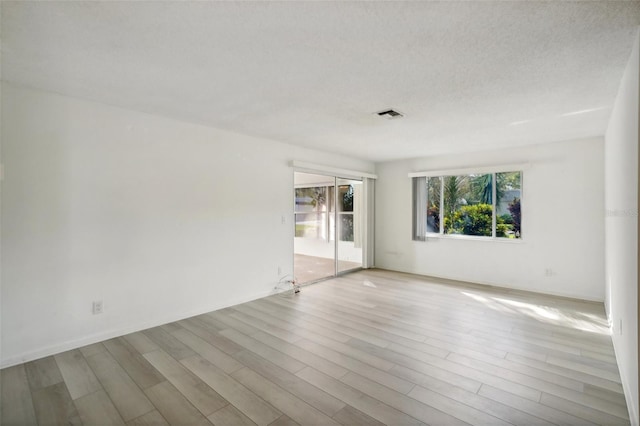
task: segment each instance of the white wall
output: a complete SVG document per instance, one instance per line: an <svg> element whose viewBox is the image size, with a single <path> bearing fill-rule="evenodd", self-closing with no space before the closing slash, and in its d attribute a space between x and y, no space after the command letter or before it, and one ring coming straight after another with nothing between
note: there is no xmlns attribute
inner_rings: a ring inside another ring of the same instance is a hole
<svg viewBox="0 0 640 426"><path fill-rule="evenodd" d="M376 199L376 266L400 271L600 301L604 300L604 263L603 138L569 141L516 149L428 158L377 164L378 177ZM411 180L406 176L410 172L463 168L530 162L523 176L522 221L523 241L488 241L439 238L418 242L411 240ZM553 276L545 276L545 269L553 269Z"/></svg>
<svg viewBox="0 0 640 426"><path fill-rule="evenodd" d="M7 366L99 340L262 296L269 293L278 279L278 267L291 274L293 253L293 172L287 162L293 159L372 173L373 164L122 109L4 84L2 88L2 160L6 169L2 187L2 366ZM104 314L92 316L91 309L93 300L104 301Z"/></svg>
<svg viewBox="0 0 640 426"><path fill-rule="evenodd" d="M639 425L638 358L638 267L637 260L638 236L637 232L638 210L638 132L640 108L640 60L638 38L636 42L620 86L605 138L606 278L606 306L613 329L613 342L631 417L635 425Z"/></svg>

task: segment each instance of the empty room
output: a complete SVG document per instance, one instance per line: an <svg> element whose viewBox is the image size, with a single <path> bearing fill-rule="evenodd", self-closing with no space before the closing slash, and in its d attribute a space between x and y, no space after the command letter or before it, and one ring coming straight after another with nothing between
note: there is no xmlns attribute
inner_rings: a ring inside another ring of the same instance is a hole
<svg viewBox="0 0 640 426"><path fill-rule="evenodd" d="M640 118L640 1L7 1L0 1L0 424L5 425L589 425L639 425L638 352L638 153Z"/></svg>

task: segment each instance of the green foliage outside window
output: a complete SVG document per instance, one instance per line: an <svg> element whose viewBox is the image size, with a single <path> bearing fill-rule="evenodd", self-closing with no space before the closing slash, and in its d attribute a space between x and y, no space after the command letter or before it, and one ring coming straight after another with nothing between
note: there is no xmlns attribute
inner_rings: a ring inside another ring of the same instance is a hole
<svg viewBox="0 0 640 426"><path fill-rule="evenodd" d="M520 205L521 183L521 172L501 172L496 174L490 173L435 177L427 177L427 207L426 212L427 232L436 233L491 237L493 233L493 214L496 214L495 226L495 236L505 238L521 238L521 214ZM439 223L442 214L443 223Z"/></svg>
<svg viewBox="0 0 640 426"><path fill-rule="evenodd" d="M449 217L445 218L445 227L447 227L449 234L457 234L479 236L492 236L492 213L493 211L492 204L480 204L463 206ZM450 220L449 226L446 225L448 220Z"/></svg>
<svg viewBox="0 0 640 426"><path fill-rule="evenodd" d="M520 198L514 198L514 200L508 205L508 209L513 220L513 230L516 234L516 236L519 236L521 232L521 207Z"/></svg>

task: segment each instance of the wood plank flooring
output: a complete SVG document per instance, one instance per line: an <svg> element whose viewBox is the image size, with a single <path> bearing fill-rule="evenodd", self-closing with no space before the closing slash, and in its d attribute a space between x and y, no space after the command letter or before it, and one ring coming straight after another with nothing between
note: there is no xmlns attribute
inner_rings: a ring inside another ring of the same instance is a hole
<svg viewBox="0 0 640 426"><path fill-rule="evenodd" d="M602 304L439 280L380 270L365 270L306 287L297 295L287 292L1 370L1 424L6 425L60 424L111 425L382 425L626 425L630 422Z"/></svg>

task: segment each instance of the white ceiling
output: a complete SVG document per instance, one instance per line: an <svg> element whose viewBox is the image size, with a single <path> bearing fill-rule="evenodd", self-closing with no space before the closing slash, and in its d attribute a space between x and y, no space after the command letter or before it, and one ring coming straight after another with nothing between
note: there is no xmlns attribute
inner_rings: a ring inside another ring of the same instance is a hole
<svg viewBox="0 0 640 426"><path fill-rule="evenodd" d="M600 1L574 2L410 2L390 1L368 2L111 2L2 2L2 78L6 81L229 130L376 161L533 144L603 134L640 20L640 3ZM391 106L407 116L390 121L372 114Z"/></svg>

